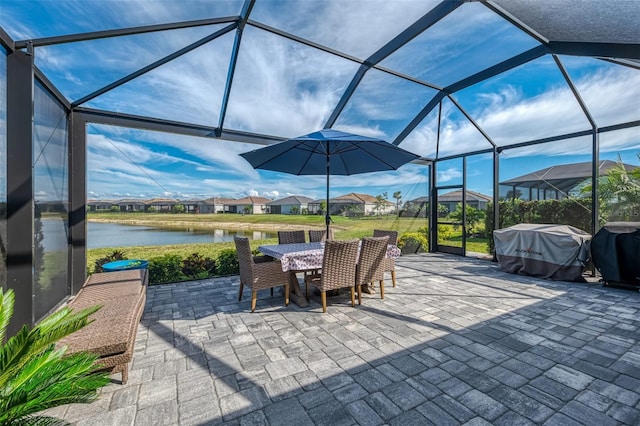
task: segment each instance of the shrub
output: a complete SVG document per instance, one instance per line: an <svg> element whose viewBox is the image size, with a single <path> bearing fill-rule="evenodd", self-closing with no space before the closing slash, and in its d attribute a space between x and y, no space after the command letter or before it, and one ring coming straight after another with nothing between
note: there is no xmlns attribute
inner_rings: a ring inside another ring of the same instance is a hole
<svg viewBox="0 0 640 426"><path fill-rule="evenodd" d="M224 249L219 252L216 263L217 267L217 275L233 275L239 273L239 265L238 260L237 253L235 249Z"/></svg>
<svg viewBox="0 0 640 426"><path fill-rule="evenodd" d="M418 228L416 232L422 234L427 241L428 241L429 235L429 230L428 226L424 226L426 227L422 227Z"/></svg>
<svg viewBox="0 0 640 426"><path fill-rule="evenodd" d="M181 265L182 273L192 279L200 279L209 277L215 275L216 269L216 264L214 259L207 257L205 257L197 253L194 253L182 260Z"/></svg>
<svg viewBox="0 0 640 426"><path fill-rule="evenodd" d="M190 278L184 275L182 271L182 260L180 256L168 254L161 257L157 257L149 259L148 269L149 275L149 280L150 284L165 283L182 281Z"/></svg>
<svg viewBox="0 0 640 426"><path fill-rule="evenodd" d="M453 236L453 230L451 225L438 225L438 242L443 242L443 241L451 239Z"/></svg>
<svg viewBox="0 0 640 426"><path fill-rule="evenodd" d="M419 232L409 232L401 235L398 242L398 247L401 249L402 253L416 253L419 251L424 251L428 246L428 242L423 233Z"/></svg>
<svg viewBox="0 0 640 426"><path fill-rule="evenodd" d="M94 264L94 273L104 272L102 266L106 263L112 262L113 261L124 260L128 259L125 253L116 249L115 251L102 258L97 259Z"/></svg>

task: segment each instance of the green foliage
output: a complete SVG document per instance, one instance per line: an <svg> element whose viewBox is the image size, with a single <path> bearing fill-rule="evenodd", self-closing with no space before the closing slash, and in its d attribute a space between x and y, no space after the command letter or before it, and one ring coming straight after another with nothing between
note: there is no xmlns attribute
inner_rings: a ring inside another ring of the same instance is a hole
<svg viewBox="0 0 640 426"><path fill-rule="evenodd" d="M450 225L438 225L438 243L442 243L443 241L450 240L453 236L453 231ZM416 230L416 232L422 235L427 243L429 240L429 229L426 225L425 227L421 227ZM429 244L423 244L423 249L427 249Z"/></svg>
<svg viewBox="0 0 640 426"><path fill-rule="evenodd" d="M429 237L429 228L428 226L424 226L417 229L416 232L422 234L427 241L428 241Z"/></svg>
<svg viewBox="0 0 640 426"><path fill-rule="evenodd" d="M179 255L166 254L166 255L149 259L148 269L149 275L149 280L150 284L165 283L183 281L189 278L182 273L182 259Z"/></svg>
<svg viewBox="0 0 640 426"><path fill-rule="evenodd" d="M217 260L217 273L220 275L233 275L239 273L239 265L238 260L237 253L235 249L223 249L219 254Z"/></svg>
<svg viewBox="0 0 640 426"><path fill-rule="evenodd" d="M116 205L112 205L109 210L111 212L117 213L121 212L120 206Z"/></svg>
<svg viewBox="0 0 640 426"><path fill-rule="evenodd" d="M186 210L184 205L180 204L177 204L172 206L172 213L178 214L185 213Z"/></svg>
<svg viewBox="0 0 640 426"><path fill-rule="evenodd" d="M65 356L66 347L56 349L56 341L80 329L89 323L88 316L98 310L97 306L77 312L65 307L44 319L31 330L26 325L15 335L0 345L0 425L52 424L63 424L59 419L34 414L43 410L70 403L86 403L96 399L98 389L110 381L107 372L95 372L96 355L84 353L77 353ZM0 342L4 342L7 327L13 314L14 304L14 293L9 289L5 295L0 288Z"/></svg>
<svg viewBox="0 0 640 426"><path fill-rule="evenodd" d="M94 273L104 272L102 266L105 264L113 261L124 260L128 259L124 251L114 250L113 252L104 257L97 259L94 264Z"/></svg>
<svg viewBox="0 0 640 426"><path fill-rule="evenodd" d="M438 225L438 241L439 243L452 238L454 234L452 227L448 225Z"/></svg>
<svg viewBox="0 0 640 426"><path fill-rule="evenodd" d="M425 251L428 247L428 241L425 236L422 232L409 232L401 235L398 241L398 246L402 251L404 253L416 253L420 251Z"/></svg>
<svg viewBox="0 0 640 426"><path fill-rule="evenodd" d="M482 222L485 219L486 213L484 210L480 210L476 208L471 206L466 206L466 219L467 235L474 233L474 229L478 223ZM463 212L462 203L457 203L456 210L449 215L450 218L462 223L463 219Z"/></svg>
<svg viewBox="0 0 640 426"><path fill-rule="evenodd" d="M361 217L365 214L364 213L358 204L350 204L346 206L345 207L343 214L344 217L351 217L349 218Z"/></svg>
<svg viewBox="0 0 640 426"><path fill-rule="evenodd" d="M606 173L598 178L599 207L600 213L600 222L603 223L610 221L635 221L640 220L640 166L628 171L620 157L615 165ZM588 184L581 189L581 193L590 195L592 190L592 185ZM640 152L637 157L640 161Z"/></svg>
<svg viewBox="0 0 640 426"><path fill-rule="evenodd" d="M182 273L192 279L200 279L209 277L215 275L216 269L216 263L214 259L207 257L205 257L197 253L194 253L182 260Z"/></svg>
<svg viewBox="0 0 640 426"><path fill-rule="evenodd" d="M216 259L197 253L193 253L183 258L180 254L167 254L157 257L151 257L148 262L149 280L150 284L170 283L184 281L194 279L202 279L217 275L231 275L239 273L239 269L237 255L235 249L227 248L219 251ZM94 272L102 272L102 265L110 261L127 259L124 253L117 250L110 254L95 261L96 268Z"/></svg>

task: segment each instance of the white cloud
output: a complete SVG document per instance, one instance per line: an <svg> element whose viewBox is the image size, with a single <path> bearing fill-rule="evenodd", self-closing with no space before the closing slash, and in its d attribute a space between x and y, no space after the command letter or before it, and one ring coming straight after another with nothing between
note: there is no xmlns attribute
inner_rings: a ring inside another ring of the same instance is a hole
<svg viewBox="0 0 640 426"><path fill-rule="evenodd" d="M396 0L392 1L382 0L353 1L333 0L308 1L309 0L295 2L295 8L284 2L279 8L276 2L264 1L257 1L252 14L251 18L301 36L363 59L369 56L438 4L441 0Z"/></svg>
<svg viewBox="0 0 640 426"><path fill-rule="evenodd" d="M267 191L262 193L262 196L266 198L270 198L275 199L280 198L280 192L276 190L272 190L274 191Z"/></svg>
<svg viewBox="0 0 640 426"><path fill-rule="evenodd" d="M471 114L475 120L499 146L503 146L565 133L591 129L588 122L570 90L567 86L556 87L529 98L522 91L510 84L501 87L499 92L484 92L476 95L483 108ZM622 67L613 67L588 74L575 82L582 96L599 125L603 126L637 120L640 91L640 72ZM447 117L461 116L452 108L444 108L439 151L440 156L473 151L490 147L474 126L466 120L450 121ZM430 114L425 121L418 126L400 146L423 156L431 157L435 155L437 135L437 114ZM628 131L601 135L601 149L606 150L633 146L634 138ZM545 154L569 154L575 152L575 143L559 141L545 146ZM518 151L525 155L540 154L540 148ZM638 141L637 128L634 140Z"/></svg>

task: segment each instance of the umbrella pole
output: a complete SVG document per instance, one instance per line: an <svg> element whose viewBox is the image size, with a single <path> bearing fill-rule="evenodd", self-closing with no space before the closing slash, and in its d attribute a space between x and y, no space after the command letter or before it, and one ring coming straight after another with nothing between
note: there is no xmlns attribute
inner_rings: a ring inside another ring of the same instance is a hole
<svg viewBox="0 0 640 426"><path fill-rule="evenodd" d="M326 239L329 239L329 227L330 223L329 206L329 188L330 166L330 157L327 153L326 172L326 212L325 216L326 228Z"/></svg>

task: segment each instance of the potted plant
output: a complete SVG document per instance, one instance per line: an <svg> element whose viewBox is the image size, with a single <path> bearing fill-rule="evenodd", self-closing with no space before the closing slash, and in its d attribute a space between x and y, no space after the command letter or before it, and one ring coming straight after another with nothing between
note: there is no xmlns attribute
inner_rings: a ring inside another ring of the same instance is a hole
<svg viewBox="0 0 640 426"><path fill-rule="evenodd" d="M398 241L398 246L401 250L401 254L413 254L423 249L429 246L427 240L423 234L418 232L410 232L402 234Z"/></svg>

